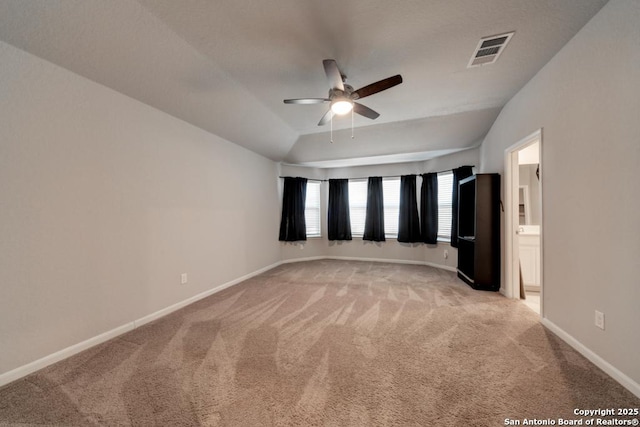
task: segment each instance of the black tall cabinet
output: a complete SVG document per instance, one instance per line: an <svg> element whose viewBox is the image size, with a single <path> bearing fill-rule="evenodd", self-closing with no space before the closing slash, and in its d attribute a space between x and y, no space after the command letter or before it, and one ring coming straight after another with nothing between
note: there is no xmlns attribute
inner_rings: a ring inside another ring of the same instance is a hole
<svg viewBox="0 0 640 427"><path fill-rule="evenodd" d="M500 287L500 174L477 174L460 181L458 195L459 199L458 228L458 276L469 285L475 289L494 291L498 291Z"/></svg>

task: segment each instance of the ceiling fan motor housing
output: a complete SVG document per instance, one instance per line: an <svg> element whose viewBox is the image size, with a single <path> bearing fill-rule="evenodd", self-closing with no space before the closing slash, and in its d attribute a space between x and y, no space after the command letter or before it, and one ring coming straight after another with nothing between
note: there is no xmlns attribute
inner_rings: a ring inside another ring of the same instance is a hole
<svg viewBox="0 0 640 427"><path fill-rule="evenodd" d="M336 88L330 89L328 98L332 100L336 98L349 98L354 100L359 98L357 94L353 93L355 89L351 86L346 84L344 86L344 91Z"/></svg>

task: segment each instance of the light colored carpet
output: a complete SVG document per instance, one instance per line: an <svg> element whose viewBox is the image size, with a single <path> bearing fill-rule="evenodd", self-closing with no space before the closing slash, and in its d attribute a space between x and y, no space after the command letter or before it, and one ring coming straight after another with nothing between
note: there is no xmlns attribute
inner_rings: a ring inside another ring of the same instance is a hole
<svg viewBox="0 0 640 427"><path fill-rule="evenodd" d="M424 266L325 260L284 265L198 302L164 318L56 364L0 389L0 424L187 426L329 425L334 426L411 425L430 426L499 426L508 418L573 418L573 408L640 407L639 400L538 323L537 316L520 302L508 300L496 293L475 291L457 279L453 273Z"/></svg>

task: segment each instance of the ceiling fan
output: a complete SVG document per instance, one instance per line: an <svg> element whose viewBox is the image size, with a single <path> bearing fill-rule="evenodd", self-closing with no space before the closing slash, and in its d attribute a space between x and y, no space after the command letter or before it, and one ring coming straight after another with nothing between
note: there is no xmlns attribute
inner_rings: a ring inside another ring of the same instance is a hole
<svg viewBox="0 0 640 427"><path fill-rule="evenodd" d="M363 87L357 90L345 83L347 77L341 73L335 60L326 58L323 62L324 69L330 88L327 98L311 98L289 99L284 100L284 104L312 104L331 103L330 108L323 116L319 122L318 127L324 125L330 121L334 114L343 115L352 111L370 119L375 119L379 117L379 113L355 101L385 90L397 85L403 82L402 76L398 74Z"/></svg>

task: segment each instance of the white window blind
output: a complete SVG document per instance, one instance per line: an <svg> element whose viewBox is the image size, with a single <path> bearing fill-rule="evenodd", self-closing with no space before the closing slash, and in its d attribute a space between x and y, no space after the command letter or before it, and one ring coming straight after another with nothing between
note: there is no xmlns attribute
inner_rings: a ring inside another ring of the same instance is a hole
<svg viewBox="0 0 640 427"><path fill-rule="evenodd" d="M400 178L383 178L382 184L383 190L383 205L385 228L385 234L387 237L396 238L398 231L400 191ZM368 180L349 180L349 204L351 227L352 234L358 236L362 236L364 232L367 202Z"/></svg>
<svg viewBox="0 0 640 427"><path fill-rule="evenodd" d="M384 224L386 237L397 238L399 225L400 190L400 178L383 178L382 184L383 188Z"/></svg>
<svg viewBox="0 0 640 427"><path fill-rule="evenodd" d="M438 232L437 236L439 240L451 241L451 227L452 217L451 213L452 205L453 175L451 171L438 173L437 179L438 185Z"/></svg>
<svg viewBox="0 0 640 427"><path fill-rule="evenodd" d="M308 181L307 184L305 206L305 211L306 233L307 237L321 237L321 222L320 199L320 182L312 181Z"/></svg>
<svg viewBox="0 0 640 427"><path fill-rule="evenodd" d="M352 235L358 236L362 236L364 232L367 197L367 190L368 184L367 180L349 180L349 210Z"/></svg>

